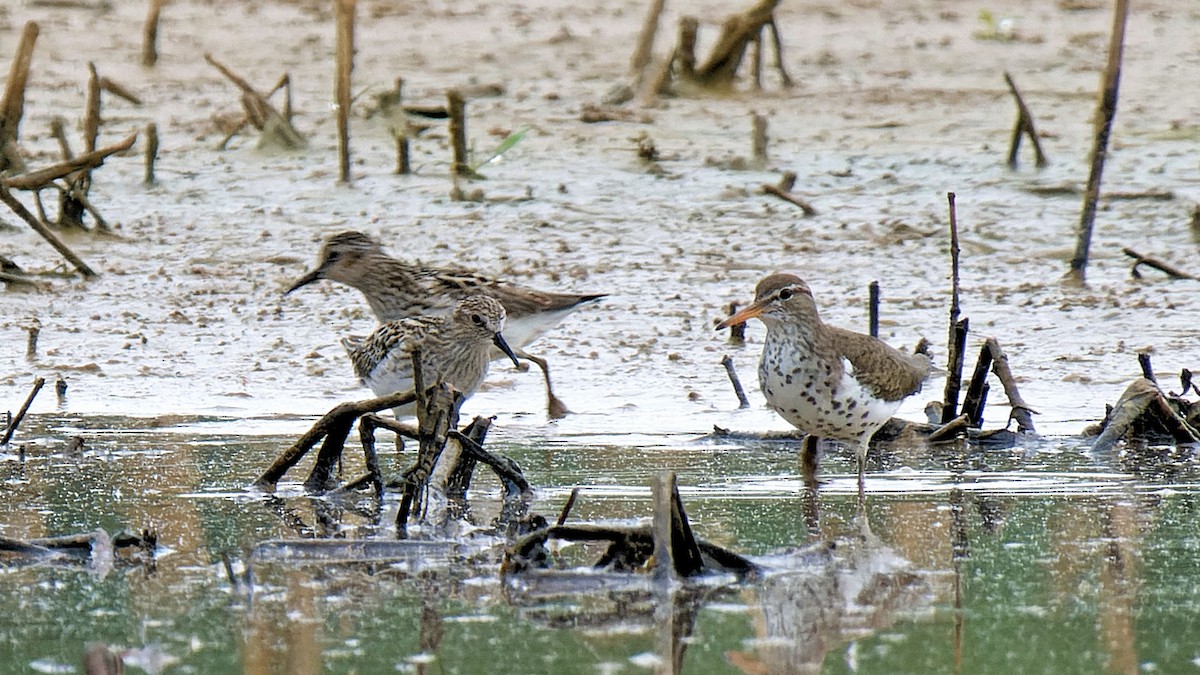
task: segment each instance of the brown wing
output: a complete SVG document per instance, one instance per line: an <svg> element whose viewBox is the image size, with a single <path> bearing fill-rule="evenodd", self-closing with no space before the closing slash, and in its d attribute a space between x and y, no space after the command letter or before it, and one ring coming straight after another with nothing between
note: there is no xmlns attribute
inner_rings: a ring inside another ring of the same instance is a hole
<svg viewBox="0 0 1200 675"><path fill-rule="evenodd" d="M530 315L538 312L566 309L585 302L602 298L605 294L574 294L545 292L477 274L460 268L442 268L438 269L423 269L419 274L422 284L434 292L449 294L455 297L478 294L488 295L500 301L511 318Z"/></svg>
<svg viewBox="0 0 1200 675"><path fill-rule="evenodd" d="M870 336L835 327L827 327L844 358L849 361L853 369L855 378L877 396L888 401L897 401L920 391L930 371L930 363L927 355L921 354L905 354Z"/></svg>

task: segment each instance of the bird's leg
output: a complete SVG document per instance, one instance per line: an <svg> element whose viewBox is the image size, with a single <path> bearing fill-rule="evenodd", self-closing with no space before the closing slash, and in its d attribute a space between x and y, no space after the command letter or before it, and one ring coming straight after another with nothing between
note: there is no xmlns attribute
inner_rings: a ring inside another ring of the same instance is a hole
<svg viewBox="0 0 1200 675"><path fill-rule="evenodd" d="M818 437L810 434L804 438L801 454L801 464L802 478L804 485L802 489L802 512L807 530L811 538L817 540L821 538L819 511L817 497L818 483L816 479Z"/></svg>
<svg viewBox="0 0 1200 675"><path fill-rule="evenodd" d="M858 495L860 506L865 503L865 465L868 448L868 440L862 440L856 448L856 453L858 476Z"/></svg>
<svg viewBox="0 0 1200 675"><path fill-rule="evenodd" d="M546 360L528 353L523 350L518 349L513 352L520 358L536 364L542 370L545 382L547 397L547 408L548 416L552 419L561 419L571 412L566 406L553 392L548 362Z"/></svg>
<svg viewBox="0 0 1200 675"><path fill-rule="evenodd" d="M806 487L815 490L817 485L816 475L818 468L818 437L808 433L803 440L801 455L801 469L802 479Z"/></svg>

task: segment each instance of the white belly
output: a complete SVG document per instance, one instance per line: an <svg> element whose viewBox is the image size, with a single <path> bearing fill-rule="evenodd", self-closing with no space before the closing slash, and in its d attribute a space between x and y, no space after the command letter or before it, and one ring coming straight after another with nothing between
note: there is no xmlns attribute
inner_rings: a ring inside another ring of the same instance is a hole
<svg viewBox="0 0 1200 675"><path fill-rule="evenodd" d="M790 371L778 371L768 366L768 353L772 346L768 343L759 371L760 385L770 407L791 424L802 431L821 437L851 442L864 442L889 419L900 405L900 401L888 402L875 398L854 379L848 363L844 364L843 374L831 387L826 386L828 376L823 372L813 371L811 362L802 363Z"/></svg>

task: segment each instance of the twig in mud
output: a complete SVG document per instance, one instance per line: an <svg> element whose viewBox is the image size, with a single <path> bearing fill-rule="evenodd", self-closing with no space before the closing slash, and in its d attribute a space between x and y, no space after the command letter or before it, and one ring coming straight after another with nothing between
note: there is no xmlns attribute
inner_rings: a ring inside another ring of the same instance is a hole
<svg viewBox="0 0 1200 675"><path fill-rule="evenodd" d="M214 67L241 90L243 107L245 111L247 121L261 132L259 144L272 144L285 149L300 149L307 146L307 141L292 125L290 121L279 112L243 78L218 61L211 54L207 53L203 56L207 62Z"/></svg>
<svg viewBox="0 0 1200 675"><path fill-rule="evenodd" d="M690 526L679 492L675 473L667 471L659 474L651 486L652 498L654 505L652 528L654 543L655 577L659 579L671 579L693 576L703 571L704 563L700 550Z"/></svg>
<svg viewBox="0 0 1200 675"><path fill-rule="evenodd" d="M653 50L653 46L658 29L660 18L665 5L665 0L651 0L650 7L642 26L630 63L630 72L640 79L646 67L650 63Z"/></svg>
<svg viewBox="0 0 1200 675"><path fill-rule="evenodd" d="M20 125L23 115L25 93L33 51L39 32L39 25L35 22L27 22L24 27L17 52L11 64L3 97L0 101L0 171L24 171L25 165L17 146Z"/></svg>
<svg viewBox="0 0 1200 675"><path fill-rule="evenodd" d="M869 335L877 339L879 335L880 304L880 286L878 280L872 280L869 285L869 296L868 315Z"/></svg>
<svg viewBox="0 0 1200 675"><path fill-rule="evenodd" d="M561 527L565 524L573 507L576 502L580 492L580 488L576 487L572 489L572 490L566 502L561 510L556 522L556 526Z"/></svg>
<svg viewBox="0 0 1200 675"><path fill-rule="evenodd" d="M960 251L956 210L955 192L947 192L949 216L951 273L951 302L949 312L947 372L941 421L948 424L957 414L958 397L961 381L961 372L963 364L963 351L968 325L966 320L959 321L960 312L959 291L960 276L959 271L959 255Z"/></svg>
<svg viewBox="0 0 1200 675"><path fill-rule="evenodd" d="M762 165L766 163L768 158L768 151L767 118L763 115L756 113L752 113L752 158L755 163Z"/></svg>
<svg viewBox="0 0 1200 675"><path fill-rule="evenodd" d="M154 185L156 182L154 166L158 151L159 143L156 123L150 122L146 128L145 169L143 183L146 185Z"/></svg>
<svg viewBox="0 0 1200 675"><path fill-rule="evenodd" d="M962 370L964 365L966 340L969 329L969 320L965 318L952 325L948 353L948 362L941 420L943 424L948 423L958 414L958 400L961 387Z"/></svg>
<svg viewBox="0 0 1200 675"><path fill-rule="evenodd" d="M411 173L410 125L407 119L407 115L403 110L403 78L397 78L393 94L396 108L400 111L401 122L392 131L396 141L397 160L396 171L397 175L406 175Z"/></svg>
<svg viewBox="0 0 1200 675"><path fill-rule="evenodd" d="M86 278L90 278L98 276L96 272L85 263L64 244L60 239L32 214L11 193L5 184L9 179L0 180L0 200L7 205L33 229L49 243L65 258Z"/></svg>
<svg viewBox="0 0 1200 675"><path fill-rule="evenodd" d="M460 450L457 460L445 481L445 490L448 498L465 500L466 495L470 487L472 477L478 461L475 455L469 452ZM489 417L476 416L468 426L461 432L461 436L465 437L477 446L482 446L494 419ZM508 490L510 483L506 483L506 490Z"/></svg>
<svg viewBox="0 0 1200 675"><path fill-rule="evenodd" d="M720 362L725 369L739 401L739 408L749 408L750 404L738 377L732 359L729 355L725 355Z"/></svg>
<svg viewBox="0 0 1200 675"><path fill-rule="evenodd" d="M729 337L728 342L732 345L742 345L745 341L745 332L746 322L729 327ZM738 302L730 302L726 309L726 315L731 316L738 311L739 307Z"/></svg>
<svg viewBox="0 0 1200 675"><path fill-rule="evenodd" d="M760 187L760 193L775 196L800 208L806 217L817 215L817 210L807 201L791 193L796 180L796 174L790 171L784 172L778 185L764 184Z"/></svg>
<svg viewBox="0 0 1200 675"><path fill-rule="evenodd" d="M151 0L149 9L143 30L142 55L142 66L147 67L152 67L156 64L158 56L157 45L158 28L161 10L167 0Z"/></svg>
<svg viewBox="0 0 1200 675"><path fill-rule="evenodd" d="M83 123L84 152L89 153L95 151L101 119L101 103L99 77L94 63L88 62L89 74L84 118Z"/></svg>
<svg viewBox="0 0 1200 675"><path fill-rule="evenodd" d="M73 157L73 153L66 135L65 128L65 120L60 115L51 120L50 128L51 134L58 142L60 147L60 151L64 160L68 160Z"/></svg>
<svg viewBox="0 0 1200 675"><path fill-rule="evenodd" d="M100 88L118 97L123 99L136 106L142 105L142 100L132 90L125 86L106 76L101 76L99 82Z"/></svg>
<svg viewBox="0 0 1200 675"><path fill-rule="evenodd" d="M1096 125L1089 176L1083 205L1075 252L1070 264L1068 277L1078 282L1084 281L1104 165L1107 155L1109 139L1116 110L1125 31L1128 13L1128 0L1115 0L1114 18L1101 94L1096 117L1099 121Z"/></svg>
<svg viewBox="0 0 1200 675"><path fill-rule="evenodd" d="M353 65L356 0L336 0L336 84L338 153L339 161L339 183L350 183L349 117L351 102L351 74Z"/></svg>
<svg viewBox="0 0 1200 675"><path fill-rule="evenodd" d="M456 430L452 429L447 432L447 437L455 440L460 443L464 453L470 455L473 459L490 467L503 482L509 495L527 493L531 490L531 486L512 460L502 457L497 457L480 446L476 441Z"/></svg>
<svg viewBox="0 0 1200 675"><path fill-rule="evenodd" d="M782 44L774 18L774 11L781 0L761 0L758 4L742 12L728 16L722 24L721 33L703 65L695 66L694 52L696 29L695 20L687 18L681 21L681 42L676 54L680 59L680 76L701 86L713 88L727 88L731 86L747 50L752 42L761 42L765 30L769 28L773 34L772 45L775 51L774 63L784 87L791 86L792 81L782 64Z"/></svg>
<svg viewBox="0 0 1200 675"><path fill-rule="evenodd" d="M962 414L966 416L972 427L981 429L983 420L983 415L989 389L987 381L987 375L992 363L992 351L987 343L981 348L961 409Z"/></svg>
<svg viewBox="0 0 1200 675"><path fill-rule="evenodd" d="M1152 367L1150 354L1147 352L1137 352L1137 358L1143 377L1148 380L1157 384Z"/></svg>
<svg viewBox="0 0 1200 675"><path fill-rule="evenodd" d="M465 102L461 93L457 90L449 90L447 94L447 110L449 114L449 132L452 142L452 159L451 172L453 176L462 177L476 177L469 164L468 159L466 124Z"/></svg>
<svg viewBox="0 0 1200 675"><path fill-rule="evenodd" d="M1016 169L1018 164L1017 160L1022 134L1028 134L1035 153L1035 160L1037 168L1041 168L1049 164L1044 154L1034 126L1033 118L1013 80L1009 73L1005 72L1004 77L1011 93L1017 102L1018 110L1018 117L1014 129L1008 157L1009 168Z"/></svg>
<svg viewBox="0 0 1200 675"><path fill-rule="evenodd" d="M38 170L25 172L0 179L0 186L11 189L38 190L48 187L53 181L67 176L75 172L93 169L101 165L111 155L128 150L137 139L138 134L135 132L119 142L69 159Z"/></svg>
<svg viewBox="0 0 1200 675"><path fill-rule="evenodd" d="M1136 261L1131 270L1131 275L1135 278L1142 278L1138 270L1139 266L1144 265L1160 271L1175 279L1179 279L1200 280L1200 277L1188 273L1158 259L1143 255L1128 247L1121 249L1126 255L1132 258Z"/></svg>
<svg viewBox="0 0 1200 675"><path fill-rule="evenodd" d="M12 437L26 414L36 396L46 381L41 377L36 377L32 388L24 403L12 420L5 431L3 438L0 438L0 446L7 446Z"/></svg>
<svg viewBox="0 0 1200 675"><path fill-rule="evenodd" d="M26 359L30 361L36 360L37 356L37 349L38 339L40 332L40 325L35 323L27 328L27 342Z"/></svg>
<svg viewBox="0 0 1200 675"><path fill-rule="evenodd" d="M992 360L992 370L1001 382L1007 396L1011 410L1010 416L1018 422L1018 432L1036 433L1031 414L1038 414L1022 399L1009 366L1007 356L995 338L987 338L985 342L991 354Z"/></svg>
<svg viewBox="0 0 1200 675"><path fill-rule="evenodd" d="M256 488L267 491L273 491L278 482L288 470L297 464L317 442L323 438L340 419L348 416L356 418L364 414L376 412L409 404L416 399L414 392L409 390L381 397L354 402L342 403L336 406L319 419L311 428L277 458L268 469L261 474L254 484Z"/></svg>

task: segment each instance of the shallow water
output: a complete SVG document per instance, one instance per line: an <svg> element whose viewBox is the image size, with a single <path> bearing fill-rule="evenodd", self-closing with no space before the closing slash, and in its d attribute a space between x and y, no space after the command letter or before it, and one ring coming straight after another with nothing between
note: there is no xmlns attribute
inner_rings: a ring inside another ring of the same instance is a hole
<svg viewBox="0 0 1200 675"><path fill-rule="evenodd" d="M1193 582L1200 564L1200 538L1194 525L1200 478L1190 456L1171 458L1167 447L1113 458L1093 457L1078 439L1051 438L1004 449L885 449L872 456L865 540L855 519L853 465L836 447L828 447L814 516L801 498L794 445L664 437L653 445L614 436L531 445L500 428L488 440L492 450L516 458L538 490L531 509L552 519L573 487L583 488L572 519L628 520L648 517L651 508L646 476L674 470L697 536L753 556L766 570L761 578L739 583L721 578L701 585L698 597L656 595L646 576L588 593L586 579L501 581L493 540L478 531L450 549L427 549L421 555L312 552L314 535L348 543L370 536L386 546L396 503L389 497L380 516L365 498L341 502L305 497L295 483L284 483L275 497L254 493L245 487L293 436L231 434L227 420L193 419L146 429L138 419L46 416L27 421L30 448L24 463L9 455L0 465L9 497L0 508L7 531L29 535L156 528L161 547L153 565L58 563L4 566L0 593L11 610L0 624L5 672L74 672L85 642L105 641L147 672L494 672L500 658L509 672L647 672L681 643L683 672L1012 672L1187 671L1200 659L1193 637L1200 624L1200 596ZM485 528L496 514L499 488L490 477L479 479L472 501L476 524ZM68 439L90 427L82 457L64 454ZM565 562L595 559L574 545L557 552ZM835 541L833 553L803 552L807 541ZM681 618L675 643L662 628L671 611ZM345 472L356 475L360 461L350 454ZM277 427L303 427L304 422L276 420ZM288 547L264 541L308 540Z"/></svg>

